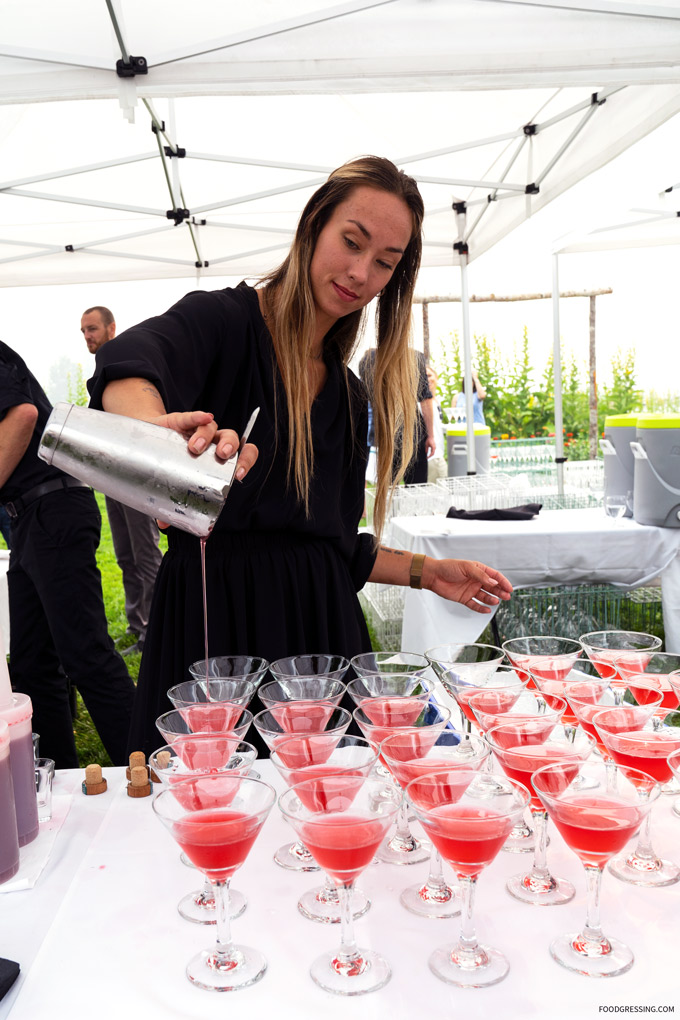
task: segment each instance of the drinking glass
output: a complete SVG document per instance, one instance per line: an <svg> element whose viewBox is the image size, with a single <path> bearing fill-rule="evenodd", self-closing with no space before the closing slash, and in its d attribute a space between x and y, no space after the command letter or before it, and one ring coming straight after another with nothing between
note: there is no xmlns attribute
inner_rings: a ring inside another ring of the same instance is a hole
<svg viewBox="0 0 680 1020"><path fill-rule="evenodd" d="M622 685L618 680L611 680L600 677L593 677L571 684L566 692L570 706L580 727L596 740L597 746L604 759L612 759L593 721L595 715L605 709L625 708L629 706L640 707L642 716L645 720L655 713L662 700L662 693L650 685L632 682L628 685ZM598 669L606 664L601 663Z"/></svg>
<svg viewBox="0 0 680 1020"><path fill-rule="evenodd" d="M498 666L491 674L476 677L460 674L457 667L444 671L439 678L446 691L454 698L461 712L466 732L471 732L471 726L477 722L475 715L469 704L470 698L473 694L482 691L503 692L503 697L510 699L515 693L518 697L526 686L529 678L528 674L511 666Z"/></svg>
<svg viewBox="0 0 680 1020"><path fill-rule="evenodd" d="M622 493L620 494L607 494L604 498L604 507L607 515L616 521L623 516L627 507L626 494Z"/></svg>
<svg viewBox="0 0 680 1020"><path fill-rule="evenodd" d="M511 877L505 886L513 897L523 902L541 906L557 905L569 902L575 894L574 886L565 879L553 877L548 868L546 850L547 812L531 785L531 777L541 766L558 762L581 762L589 756L596 741L584 732L554 722L551 718L538 718L514 722L502 722L485 733L485 739L508 777L524 785L531 797L530 806L536 838L535 852L531 869L527 872Z"/></svg>
<svg viewBox="0 0 680 1020"><path fill-rule="evenodd" d="M253 725L271 752L291 736L312 737L319 735L340 737L346 732L352 717L347 710L334 706L332 702L300 702L299 712L289 714L275 714L270 708L257 713L253 720ZM291 843L285 844L278 848L274 855L275 862L284 869L294 871L317 871L318 867L313 856L299 839Z"/></svg>
<svg viewBox="0 0 680 1020"><path fill-rule="evenodd" d="M481 683L492 674L503 661L505 657L501 647L477 643L449 643L436 646L426 650L424 654L432 667L436 675L440 680L445 672L455 667L458 674L469 682L476 683Z"/></svg>
<svg viewBox="0 0 680 1020"><path fill-rule="evenodd" d="M554 959L565 968L587 976L606 977L625 973L633 964L633 953L624 943L603 934L600 924L599 902L602 871L608 860L622 849L638 830L661 790L647 773L621 766L607 767L604 763L592 760L581 763L559 763L546 766L533 774L532 784L566 843L579 857L585 868L588 898L586 922L582 932L562 935L551 943L550 952Z"/></svg>
<svg viewBox="0 0 680 1020"><path fill-rule="evenodd" d="M591 660L605 661L611 663L615 661L620 668L622 662L630 668L639 672L644 670L652 654L660 650L662 642L659 637L643 632L636 632L621 630L594 631L581 635L579 639L586 653Z"/></svg>
<svg viewBox="0 0 680 1020"><path fill-rule="evenodd" d="M186 969L188 979L200 988L216 991L233 991L255 983L264 975L267 965L264 956L258 950L232 943L229 918L229 885L232 875L244 862L276 799L275 789L261 780L220 773L185 779L164 788L153 800L153 810L198 869L210 880L215 895L217 936L214 948L200 953L189 962Z"/></svg>
<svg viewBox="0 0 680 1020"><path fill-rule="evenodd" d="M369 674L422 675L429 667L429 663L426 657L419 653L374 651L367 653L362 653L353 657L350 662L358 678Z"/></svg>
<svg viewBox="0 0 680 1020"><path fill-rule="evenodd" d="M400 699L403 703L396 722L385 714L381 698L367 699L354 710L353 717L365 738L379 744L392 733L402 729L413 730L422 728L427 732L423 740L431 739L433 743L450 720L450 711L424 699L427 695ZM430 844L414 836L409 824L407 803L403 802L398 812L395 834L378 848L377 859L385 863L407 865L419 863L429 858Z"/></svg>
<svg viewBox="0 0 680 1020"><path fill-rule="evenodd" d="M356 879L371 862L380 843L396 814L402 797L401 792L393 783L355 775L335 774L306 780L293 786L279 798L280 809L317 861L332 879L337 887L341 905L341 940L338 950L322 954L313 962L310 973L315 983L325 990L342 995L358 995L383 987L392 976L388 962L374 951L358 947L354 938L353 925L352 893Z"/></svg>
<svg viewBox="0 0 680 1020"><path fill-rule="evenodd" d="M194 680L231 679L239 679L252 682L256 689L269 667L268 661L260 656L240 655L225 655L199 659L188 667L189 672Z"/></svg>
<svg viewBox="0 0 680 1020"><path fill-rule="evenodd" d="M518 722L525 719L550 719L555 723L559 722L566 707L565 699L554 695L544 695L539 690L525 688L518 692L515 688L492 690L480 690L469 696L468 705L472 711L482 734L491 727L506 721Z"/></svg>
<svg viewBox="0 0 680 1020"><path fill-rule="evenodd" d="M668 762L672 772L676 779L680 780L680 751L675 751L669 757ZM672 809L675 814L680 815L680 804L676 801L674 804Z"/></svg>
<svg viewBox="0 0 680 1020"><path fill-rule="evenodd" d="M531 676L538 675L547 680L553 679L562 680L569 674L583 649L579 641L566 638L547 635L538 635L514 638L504 642L502 647L512 665L519 669L527 671Z"/></svg>
<svg viewBox="0 0 680 1020"><path fill-rule="evenodd" d="M280 658L271 663L269 668L273 679L281 681L293 677L314 677L325 676L333 679L342 680L346 673L349 665L349 660L343 656L324 653L318 654L301 654Z"/></svg>
<svg viewBox="0 0 680 1020"><path fill-rule="evenodd" d="M194 733L211 733L232 737L235 747L243 739L253 720L253 714L247 709L240 710L236 716L227 705L223 706L211 703L204 706L196 705L192 708L189 722L180 710L174 709L159 716L156 721L156 726L166 743L172 745L179 737ZM229 722L229 726L224 725Z"/></svg>
<svg viewBox="0 0 680 1020"><path fill-rule="evenodd" d="M478 943L473 918L474 893L479 873L493 861L514 825L521 816L529 801L529 794L522 785L503 777L491 777L485 773L472 770L454 769L425 775L408 782L406 794L433 843L457 874L462 902L460 938L457 943L440 947L430 956L429 965L434 974L443 980L461 987L482 987L500 982L508 974L509 964L501 952Z"/></svg>
<svg viewBox="0 0 680 1020"><path fill-rule="evenodd" d="M306 779L333 774L354 775L365 777L371 774L378 759L379 746L359 736L335 733L324 733L303 737L292 737L281 742L271 753L271 761L289 787ZM340 902L335 884L326 876L324 885L307 891L298 899L298 909L303 916L322 923L341 923ZM364 893L355 888L353 898L353 915L355 919L363 915L370 907L370 901Z"/></svg>
<svg viewBox="0 0 680 1020"><path fill-rule="evenodd" d="M345 692L346 686L342 681L330 677L321 676L317 677L297 677L269 682L259 688L258 695L263 707L272 711L275 718L286 720L291 717L309 712L313 702L330 703L337 707ZM287 721L283 723L285 729L291 728Z"/></svg>
<svg viewBox="0 0 680 1020"><path fill-rule="evenodd" d="M668 782L673 776L667 757L680 746L680 727L667 726L654 716L645 718L644 711L648 706L637 707L627 706L625 710L605 709L593 716L593 722L605 746L617 765L644 771L660 784ZM680 867L672 862L658 857L651 843L651 811L647 816L637 844L633 850L611 860L608 866L611 873L622 881L641 886L666 886L680 881Z"/></svg>
<svg viewBox="0 0 680 1020"><path fill-rule="evenodd" d="M663 699L660 707L668 712L677 711L680 698L680 685L676 684L676 690L672 683L672 674L680 670L680 654L664 652L653 652L644 666L633 666L625 654L616 659L614 663L623 681L640 681L652 684L662 691Z"/></svg>
<svg viewBox="0 0 680 1020"><path fill-rule="evenodd" d="M238 775L247 775L257 757L256 747L244 741L235 741L229 736L203 733L182 735L171 745L166 745L153 752L149 759L149 764L164 787L201 775L228 772ZM215 900L211 882L206 878L202 889L191 892L181 899L177 907L181 916L195 924L216 924ZM238 918L245 910L247 905L246 897L237 890L231 889L229 899L230 919Z"/></svg>
<svg viewBox="0 0 680 1020"><path fill-rule="evenodd" d="M255 684L251 681L227 679L203 679L180 683L169 689L167 695L174 708L180 712L187 722L191 730L207 730L219 732L230 729L250 702L255 692Z"/></svg>
<svg viewBox="0 0 680 1020"><path fill-rule="evenodd" d="M402 788L418 776L439 771L445 772L458 768L477 770L481 769L489 756L489 749L482 739L475 735L460 734L453 730L445 729L439 733L433 743L431 735L426 728L398 730L383 740L380 746L380 752L391 773ZM418 883L405 889L400 896L400 902L410 912L430 918L454 917L460 914L460 906L454 890L444 881L441 856L434 844L430 856L429 874L425 884Z"/></svg>

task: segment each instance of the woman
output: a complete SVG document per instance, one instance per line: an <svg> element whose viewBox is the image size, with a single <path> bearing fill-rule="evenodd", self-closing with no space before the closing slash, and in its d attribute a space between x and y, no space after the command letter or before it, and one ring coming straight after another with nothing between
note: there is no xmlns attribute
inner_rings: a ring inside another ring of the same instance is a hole
<svg viewBox="0 0 680 1020"><path fill-rule="evenodd" d="M473 368L471 371L473 390L472 398L473 404L473 419L474 423L485 425L483 405L486 395L486 390L481 384L476 372ZM457 419L465 422L467 414L467 408L465 390L465 380L461 379L461 391L458 392L455 406Z"/></svg>
<svg viewBox="0 0 680 1020"><path fill-rule="evenodd" d="M251 653L273 659L294 653L332 651L350 657L371 647L356 593L367 580L427 587L482 613L510 594L510 585L500 573L468 561L436 560L376 546L370 535L356 535L364 504L367 420L365 390L346 367L354 350L365 307L378 295L374 417L379 459L374 520L379 535L390 491L395 434L403 429L400 475L411 458L414 432L413 360L408 344L411 301L420 260L423 207L416 183L383 158L365 157L336 169L305 206L289 256L256 290L243 283L231 290L190 293L166 313L127 331L97 353L97 372L90 384L95 407L156 422L184 434L194 454L215 443L217 456L225 461L238 447L239 437L254 407L261 407L251 438L240 453L235 484L206 547L209 643L211 654ZM169 550L160 569L141 667L130 740L131 747L148 751L159 744L154 718L169 707L165 690L186 678L187 666L204 655L199 540L170 528Z"/></svg>

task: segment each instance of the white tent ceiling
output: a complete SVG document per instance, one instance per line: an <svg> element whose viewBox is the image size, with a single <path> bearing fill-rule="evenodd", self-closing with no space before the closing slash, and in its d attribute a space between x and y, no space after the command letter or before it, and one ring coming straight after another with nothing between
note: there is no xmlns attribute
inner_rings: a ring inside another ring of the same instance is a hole
<svg viewBox="0 0 680 1020"><path fill-rule="evenodd" d="M474 259L558 195L680 111L680 3L533 0L356 0L338 5L325 0L251 0L246 4L167 0L0 0L0 286L191 276L197 265L202 276L256 275L281 261L303 203L332 167L364 151L388 155L420 181L427 208L425 265L452 265L460 229L450 205L455 198L467 201L464 237ZM130 63L142 56L149 73L120 78L115 61Z"/></svg>

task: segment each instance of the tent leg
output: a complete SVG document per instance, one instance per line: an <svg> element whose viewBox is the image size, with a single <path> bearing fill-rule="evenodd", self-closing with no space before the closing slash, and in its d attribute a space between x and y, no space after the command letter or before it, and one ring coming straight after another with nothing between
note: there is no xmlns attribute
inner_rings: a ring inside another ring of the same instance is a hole
<svg viewBox="0 0 680 1020"><path fill-rule="evenodd" d="M559 304L560 299L558 265L558 255L554 253L553 258L552 289L553 318L553 355L554 389L555 445L555 458L557 474L557 488L560 495L564 493L564 442L563 419L562 386Z"/></svg>

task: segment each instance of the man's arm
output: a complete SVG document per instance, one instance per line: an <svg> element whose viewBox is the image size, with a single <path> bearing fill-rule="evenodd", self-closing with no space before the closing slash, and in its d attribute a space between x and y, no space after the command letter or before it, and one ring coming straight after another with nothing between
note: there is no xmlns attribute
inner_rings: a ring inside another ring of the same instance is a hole
<svg viewBox="0 0 680 1020"><path fill-rule="evenodd" d="M16 405L8 410L4 418L0 423L0 488L4 486L13 473L23 457L30 443L38 416L38 409L34 404L26 403Z"/></svg>

